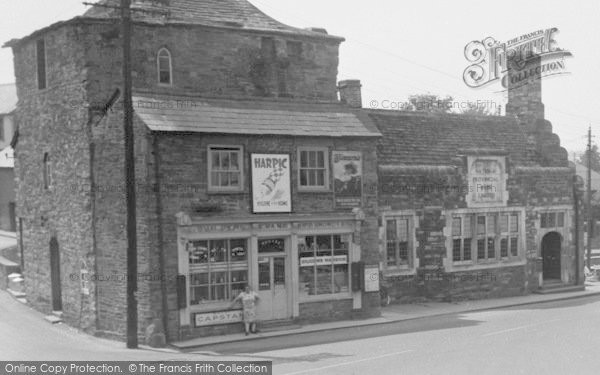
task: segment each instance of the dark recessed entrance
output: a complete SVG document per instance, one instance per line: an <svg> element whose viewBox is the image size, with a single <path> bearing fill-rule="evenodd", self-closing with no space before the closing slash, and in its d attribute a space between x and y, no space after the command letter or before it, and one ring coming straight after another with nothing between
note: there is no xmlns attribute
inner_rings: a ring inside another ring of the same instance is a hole
<svg viewBox="0 0 600 375"><path fill-rule="evenodd" d="M544 280L551 279L561 280L561 244L562 240L560 234L553 232L547 234L543 237L542 244L543 272L543 276Z"/></svg>
<svg viewBox="0 0 600 375"><path fill-rule="evenodd" d="M59 245L57 240L54 236L50 241L50 261L51 281L52 301L52 305L53 311L62 311L62 301L60 269L60 264Z"/></svg>

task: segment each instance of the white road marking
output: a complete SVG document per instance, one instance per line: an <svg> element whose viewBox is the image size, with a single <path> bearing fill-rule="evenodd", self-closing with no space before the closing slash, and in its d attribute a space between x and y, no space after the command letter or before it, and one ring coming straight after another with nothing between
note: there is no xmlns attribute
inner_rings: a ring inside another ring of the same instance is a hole
<svg viewBox="0 0 600 375"><path fill-rule="evenodd" d="M546 324L562 320L563 319L553 319L555 320L551 320L523 326L512 328L494 332L489 333L482 335L482 337L486 337L505 333L524 329L532 327Z"/></svg>
<svg viewBox="0 0 600 375"><path fill-rule="evenodd" d="M284 375L292 375L303 374L318 371L324 370L332 368L350 365L368 361L394 356L411 352L415 350L405 350L407 351L396 352L374 357L366 358L359 360L337 364L316 368L290 373Z"/></svg>

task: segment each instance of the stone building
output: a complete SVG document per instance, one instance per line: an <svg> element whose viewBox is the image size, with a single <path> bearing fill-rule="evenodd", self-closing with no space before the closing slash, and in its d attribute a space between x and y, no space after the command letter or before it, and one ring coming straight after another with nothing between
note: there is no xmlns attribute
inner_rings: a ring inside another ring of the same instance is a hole
<svg viewBox="0 0 600 375"><path fill-rule="evenodd" d="M14 112L16 108L17 101L16 84L0 84L0 230L10 231L14 232L16 228L15 215L15 191L13 163L13 150L11 146L11 142L14 134Z"/></svg>
<svg viewBox="0 0 600 375"><path fill-rule="evenodd" d="M472 117L361 109L360 81L337 82L338 50L343 38L330 35L323 29L296 29L273 20L244 0L134 1L133 53L134 119L137 203L139 335L151 324L163 323L168 341L241 331L239 307L231 307L231 299L248 283L260 294L259 319L265 322L318 321L380 315L379 279L385 295L399 300L477 298L524 294L554 284L575 284L581 280L572 169L568 168L566 153L544 117L539 81L510 91L507 117ZM61 311L66 322L97 335L124 338L126 320L126 278L126 210L124 190L121 31L116 1L103 1L82 16L46 27L7 45L13 49L18 90L16 157L17 203L28 300L39 311Z"/></svg>
<svg viewBox="0 0 600 375"><path fill-rule="evenodd" d="M574 180L575 170L569 166L567 151L561 147L559 137L552 132L552 124L544 118L544 107L541 100L541 78L533 75L527 81L509 85L506 116L480 116L368 110L370 117L383 135L378 144L379 176L380 250L383 288L385 300L412 301L422 299L453 300L512 296L558 288L565 290L583 288L583 250L581 216L577 214L580 202ZM521 69L533 69L540 64L540 58L533 58ZM514 82L511 77L520 72L514 69L509 72L509 81Z"/></svg>
<svg viewBox="0 0 600 375"><path fill-rule="evenodd" d="M322 320L379 315L379 294L375 290L364 291L360 278L361 263L377 267L377 140L381 135L366 115L337 101L338 48L343 39L329 34L323 29L299 29L282 25L243 0L172 1L134 1L133 54L134 120L137 190L139 334L157 320L165 326L168 340L240 331L240 307L230 307L232 298L248 283L261 295L258 316L261 321ZM17 203L23 235L24 269L28 302L40 311L59 311L66 322L97 335L124 338L126 321L126 277L126 220L123 154L122 63L119 12L111 7L94 7L82 16L41 29L24 38L7 43L14 51L19 103L16 113L19 135L16 146ZM117 5L117 1L101 1L102 5Z"/></svg>

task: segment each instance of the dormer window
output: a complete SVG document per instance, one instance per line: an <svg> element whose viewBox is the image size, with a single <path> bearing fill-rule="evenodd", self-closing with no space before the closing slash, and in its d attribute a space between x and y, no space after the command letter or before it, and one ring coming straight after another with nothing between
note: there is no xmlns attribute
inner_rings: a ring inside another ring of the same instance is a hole
<svg viewBox="0 0 600 375"><path fill-rule="evenodd" d="M159 84L164 85L172 85L172 65L171 54L165 47L159 50L157 57L158 79Z"/></svg>

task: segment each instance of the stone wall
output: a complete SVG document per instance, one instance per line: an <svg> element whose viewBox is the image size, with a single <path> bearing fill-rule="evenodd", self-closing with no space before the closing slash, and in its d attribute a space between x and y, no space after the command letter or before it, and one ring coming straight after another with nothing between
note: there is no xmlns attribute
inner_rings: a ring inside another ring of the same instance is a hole
<svg viewBox="0 0 600 375"><path fill-rule="evenodd" d="M51 296L49 243L52 237L57 238L61 260L61 277L63 318L70 324L90 332L95 331L95 317L94 284L90 283L92 295L83 295L78 278L82 265L93 271L95 263L93 244L92 201L90 195L90 157L88 115L85 102L87 95L83 82L87 80L84 51L77 39L77 28L73 26L54 29L39 37L45 39L46 53L47 88L39 91L36 76L36 37L14 47L15 74L19 97L19 105L14 117L19 129L19 138L15 150L15 171L17 187L17 216L23 219L24 273L27 298L32 306L43 312L51 312ZM52 184L47 190L44 186L43 168L45 152L49 157Z"/></svg>
<svg viewBox="0 0 600 375"><path fill-rule="evenodd" d="M275 34L225 30L199 26L165 26L134 24L132 58L133 84L136 90L145 90L157 94L191 93L212 96L245 96L305 98L332 101L337 100L337 74L339 42L331 39L318 39L302 36L282 36ZM87 65L91 71L89 89L110 96L115 73L120 74L121 49L119 25L100 21L88 21L81 30L80 39L86 45ZM158 84L157 53L162 47L170 51L172 63L172 85Z"/></svg>
<svg viewBox="0 0 600 375"><path fill-rule="evenodd" d="M251 202L249 187L250 165L248 155L252 153L290 153L292 169L292 197L294 213L326 213L335 211L333 192L317 193L302 193L297 191L297 146L326 147L330 150L342 150L363 151L363 207L366 219L362 222L360 239L363 261L379 263L376 232L377 224L377 187L375 140L359 139L332 139L301 137L236 136L191 134L186 135L161 133L157 136L158 154L160 155L158 181L161 187L161 199L163 211L160 224L163 229L163 249L166 261L165 268L166 275L176 275L178 271L177 238L177 228L175 215L181 211L192 212L197 205L208 204L220 206L224 211L216 214L220 217L238 217L251 215ZM207 146L212 144L244 146L244 191L239 193L209 193L207 187ZM170 281L167 286L167 295L169 312L168 329L171 338L179 335L179 310L177 306L176 284ZM363 308L365 314L378 315L379 298L363 300ZM182 331L181 336L195 334L218 334L227 327L211 327L189 331ZM160 254L160 249L153 245L151 253ZM325 308L320 316L324 317L328 314ZM158 298L153 297L153 302L158 303ZM160 293L157 288L152 293ZM348 212L347 208L339 212ZM150 169L154 171L154 164Z"/></svg>

